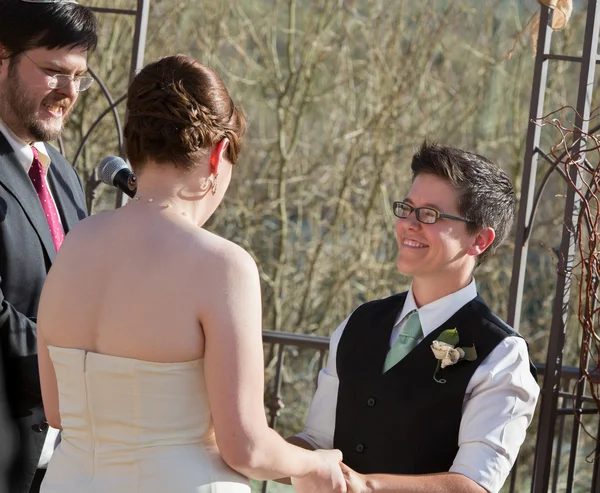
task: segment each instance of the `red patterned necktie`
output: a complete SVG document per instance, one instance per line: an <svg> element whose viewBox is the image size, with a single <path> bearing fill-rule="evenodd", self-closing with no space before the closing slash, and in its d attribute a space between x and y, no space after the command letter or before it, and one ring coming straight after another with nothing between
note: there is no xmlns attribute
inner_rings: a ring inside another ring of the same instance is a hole
<svg viewBox="0 0 600 493"><path fill-rule="evenodd" d="M39 197L52 237L57 252L64 240L64 233L55 203L52 197L46 181L43 167L39 157L38 151L35 147L31 146L34 158L28 174Z"/></svg>

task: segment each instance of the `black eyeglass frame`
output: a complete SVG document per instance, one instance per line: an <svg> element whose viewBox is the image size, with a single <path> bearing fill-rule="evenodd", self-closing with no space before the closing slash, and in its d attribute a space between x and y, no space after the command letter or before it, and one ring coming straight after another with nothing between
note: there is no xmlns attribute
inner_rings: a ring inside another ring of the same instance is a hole
<svg viewBox="0 0 600 493"><path fill-rule="evenodd" d="M433 224L437 223L439 219L450 219L457 220L468 223L472 223L472 221L462 217L456 216L449 214L443 213L436 209L431 207L415 207L408 203L401 201L395 201L392 206L393 214L397 217L401 219L407 219L411 213L415 212L415 215L418 221L424 224ZM423 221L420 217L420 212L421 210L433 212L435 215L435 219L433 222L429 222ZM406 207L410 209L408 213L404 216L399 215L397 212L400 206Z"/></svg>

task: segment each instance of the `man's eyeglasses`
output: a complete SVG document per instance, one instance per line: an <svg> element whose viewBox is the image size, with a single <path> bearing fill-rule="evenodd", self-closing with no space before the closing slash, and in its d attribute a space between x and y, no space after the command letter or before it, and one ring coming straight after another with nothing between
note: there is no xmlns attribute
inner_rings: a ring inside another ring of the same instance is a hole
<svg viewBox="0 0 600 493"><path fill-rule="evenodd" d="M71 82L73 82L76 91L81 92L90 88L94 80L91 76L72 76L64 74L54 74L48 73L48 71L39 66L39 65L23 52L21 54L31 61L37 68L45 74L50 77L47 83L49 88L54 89L58 89L66 87Z"/></svg>
<svg viewBox="0 0 600 493"><path fill-rule="evenodd" d="M449 214L442 213L435 209L427 207L420 207L416 208L409 204L404 202L393 202L393 212L395 216L402 219L406 219L414 211L418 221L425 224L434 224L440 219L450 219L457 220L469 223L472 222L467 219Z"/></svg>

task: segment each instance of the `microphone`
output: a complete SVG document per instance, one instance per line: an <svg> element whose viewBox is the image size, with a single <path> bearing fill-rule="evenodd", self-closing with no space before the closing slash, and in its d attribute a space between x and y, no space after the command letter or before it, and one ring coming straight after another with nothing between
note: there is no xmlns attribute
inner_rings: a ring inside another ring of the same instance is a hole
<svg viewBox="0 0 600 493"><path fill-rule="evenodd" d="M135 196L137 189L137 183L135 175L125 160L117 156L109 156L102 160L98 167L98 174L101 181L106 184L116 187L127 195L132 198Z"/></svg>

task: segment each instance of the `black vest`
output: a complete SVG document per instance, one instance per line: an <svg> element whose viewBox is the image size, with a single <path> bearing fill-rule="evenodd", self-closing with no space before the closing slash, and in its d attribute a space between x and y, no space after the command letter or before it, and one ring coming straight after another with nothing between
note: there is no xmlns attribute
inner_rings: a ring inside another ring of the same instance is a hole
<svg viewBox="0 0 600 493"><path fill-rule="evenodd" d="M394 324L404 304L406 292L388 298L367 303L361 306L351 315L338 346L336 358L339 379L334 446L343 452L344 462L360 473L423 474L449 471L458 450L458 436L466 388L477 367L506 336L518 336L512 329L495 316L479 296L463 307L446 322L431 333L398 364L382 375L382 370ZM446 383L436 383L434 376L438 361L430 348L432 342L446 329L458 329L460 340L458 346L476 346L477 359L471 362L463 360L438 372L437 379L444 379Z"/></svg>

